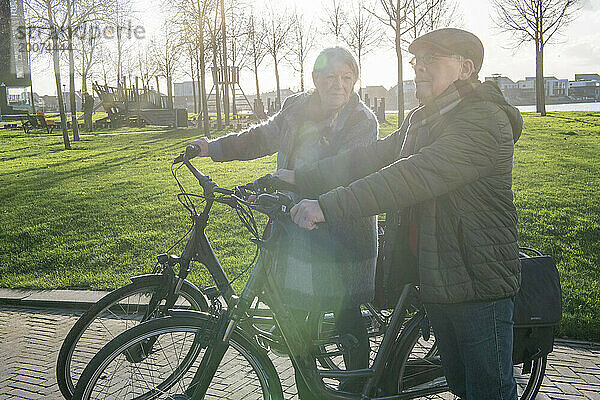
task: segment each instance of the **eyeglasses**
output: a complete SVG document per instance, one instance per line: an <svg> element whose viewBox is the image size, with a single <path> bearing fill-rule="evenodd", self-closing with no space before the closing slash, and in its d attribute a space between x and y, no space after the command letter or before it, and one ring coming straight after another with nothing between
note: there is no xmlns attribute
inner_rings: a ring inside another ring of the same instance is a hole
<svg viewBox="0 0 600 400"><path fill-rule="evenodd" d="M438 60L442 58L453 58L461 62L464 58L458 55L444 55L428 54L430 55L418 56L420 57L415 56L410 60L410 64L414 69L419 61L426 67L431 65Z"/></svg>

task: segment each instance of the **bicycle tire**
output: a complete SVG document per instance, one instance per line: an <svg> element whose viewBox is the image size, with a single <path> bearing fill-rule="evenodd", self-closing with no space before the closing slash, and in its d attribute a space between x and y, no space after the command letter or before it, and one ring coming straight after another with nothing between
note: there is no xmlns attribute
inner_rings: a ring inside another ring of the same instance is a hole
<svg viewBox="0 0 600 400"><path fill-rule="evenodd" d="M396 362L401 361L395 367L399 377L396 391L401 394L403 390L413 389L417 384L421 383L421 388L437 386L442 387L443 382L439 378L443 375L443 371L435 343L435 339L432 335L428 341L423 340L418 324L414 324L408 334L405 347L396 353ZM530 372L526 374L519 373L520 365L514 365L514 373L517 384L517 393L519 400L534 400L541 387L547 362L547 356L533 360ZM431 397L425 396L421 398L438 398L440 397L433 395ZM406 359L402 359L402 354L406 354ZM424 385L426 381L430 382Z"/></svg>
<svg viewBox="0 0 600 400"><path fill-rule="evenodd" d="M160 275L146 275L135 278L132 282L109 293L88 309L77 321L71 329L64 340L58 355L56 367L56 374L58 386L65 399L69 400L72 396L74 388L79 376L87 363L91 360L95 353L113 338L131 326L129 322L140 322L145 312L142 302L164 284L164 277ZM182 308L207 311L208 307L207 301L201 292L190 283L185 280L180 290L180 299L176 303L175 308ZM113 322L118 319L119 314L112 309L119 307L119 311L127 316L124 326ZM135 299L136 295L139 300L135 308L128 312L132 304L126 299ZM149 294L145 297L143 293Z"/></svg>
<svg viewBox="0 0 600 400"><path fill-rule="evenodd" d="M343 358L343 350L336 344L332 342L330 343L320 344L317 348L318 352L316 358L319 363L323 368L336 370L345 369ZM316 339L320 341L326 341L336 335L335 322L333 313L326 312L324 313L319 313L309 315L309 319L314 318L318 318L317 325ZM363 322L368 333L369 343L371 349L369 358L372 363L377 347L377 336L379 336L379 324L373 315L366 311L362 311Z"/></svg>
<svg viewBox="0 0 600 400"><path fill-rule="evenodd" d="M90 362L82 374L75 389L74 398L81 400L104 398L145 400L164 399L187 399L185 392L192 379L214 336L218 321L215 317L197 312L197 316L176 316L153 319L126 331L107 344ZM236 398L272 400L283 400L283 394L280 381L275 368L265 352L261 350L238 329L231 336L228 349L212 380L204 399L232 398L234 392ZM153 340L154 347L143 360L133 363L127 362L127 352L148 340ZM107 389L111 393L103 393Z"/></svg>
<svg viewBox="0 0 600 400"><path fill-rule="evenodd" d="M522 393L518 393L520 400L534 400L542 385L547 363L547 356L543 356L532 361L531 371L529 373L529 377L525 379L522 374L518 373L518 367L515 365L515 375L518 385L518 391L522 391Z"/></svg>

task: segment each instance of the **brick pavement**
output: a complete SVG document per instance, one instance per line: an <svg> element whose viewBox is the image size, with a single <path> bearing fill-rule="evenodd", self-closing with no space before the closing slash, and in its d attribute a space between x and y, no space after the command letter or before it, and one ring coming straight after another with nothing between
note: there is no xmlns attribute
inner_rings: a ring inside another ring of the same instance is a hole
<svg viewBox="0 0 600 400"><path fill-rule="evenodd" d="M0 305L0 400L27 399L61 399L55 376L55 362L62 341L82 311L27 307L15 305ZM585 400L600 400L600 345L579 342L557 341L554 352L550 355L541 394L536 398L546 400L580 399ZM227 363L232 366L224 372L227 376L223 381L229 383L222 389L230 391L226 398L242 398L245 393L252 390L251 385L243 384L244 372L240 371L239 363L235 362ZM271 354L273 362L280 376L286 399L296 398L293 371L288 359ZM453 395L430 396L429 399L454 399Z"/></svg>

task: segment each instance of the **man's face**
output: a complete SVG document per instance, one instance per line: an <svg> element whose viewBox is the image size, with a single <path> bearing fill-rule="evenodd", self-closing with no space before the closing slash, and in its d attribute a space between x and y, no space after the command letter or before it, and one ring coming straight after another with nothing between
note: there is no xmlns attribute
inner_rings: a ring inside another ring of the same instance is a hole
<svg viewBox="0 0 600 400"><path fill-rule="evenodd" d="M433 48L424 46L415 52L415 56L416 64L414 65L416 90L416 97L424 104L429 103L441 94L455 81L462 78L461 73L461 66L462 62L459 57L453 56L442 55Z"/></svg>
<svg viewBox="0 0 600 400"><path fill-rule="evenodd" d="M328 110L333 110L341 108L348 102L357 78L348 64L341 62L333 62L318 72L313 72L313 81L317 91L321 99L322 106Z"/></svg>

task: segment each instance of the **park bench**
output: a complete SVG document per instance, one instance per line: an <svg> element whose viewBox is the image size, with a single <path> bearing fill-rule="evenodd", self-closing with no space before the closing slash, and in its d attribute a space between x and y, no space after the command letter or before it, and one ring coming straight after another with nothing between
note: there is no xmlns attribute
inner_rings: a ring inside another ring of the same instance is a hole
<svg viewBox="0 0 600 400"><path fill-rule="evenodd" d="M52 120L46 120L44 115L39 114L37 115L27 114L22 117L22 126L25 133L29 133L33 130L45 130L50 135L56 123Z"/></svg>

